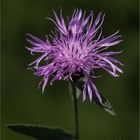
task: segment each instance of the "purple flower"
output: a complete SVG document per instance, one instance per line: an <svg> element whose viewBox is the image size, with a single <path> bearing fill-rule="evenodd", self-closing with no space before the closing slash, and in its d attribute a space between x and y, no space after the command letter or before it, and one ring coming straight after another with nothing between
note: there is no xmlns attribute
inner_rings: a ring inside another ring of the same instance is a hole
<svg viewBox="0 0 140 140"><path fill-rule="evenodd" d="M34 74L37 76L43 76L43 78L39 85L42 85L42 90L43 92L48 82L51 86L53 82L57 80L69 80L73 82L83 77L85 78L85 83L83 89L83 102L88 95L91 102L94 93L97 98L101 103L102 101L100 94L95 85L92 81L92 76L94 76L94 71L101 68L108 72L111 76L118 77L119 73L123 73L121 69L114 64L118 64L123 65L119 61L111 56L121 53L121 51L117 52L118 51L105 51L109 48L121 42L120 37L122 36L118 35L118 31L110 36L103 38L102 35L102 29L101 27L104 20L104 15L101 11L94 21L92 11L86 18L86 12L81 12L83 11L78 9L74 10L73 14L67 26L62 15L62 9L60 12L60 16L58 17L54 10L55 20L49 18L56 26L55 32L52 33L50 42L47 36L45 41L43 41L38 38L34 36L29 34L30 38L26 40L33 45L31 48L26 48L33 53L39 53L42 55L29 65L33 65L35 70Z"/></svg>

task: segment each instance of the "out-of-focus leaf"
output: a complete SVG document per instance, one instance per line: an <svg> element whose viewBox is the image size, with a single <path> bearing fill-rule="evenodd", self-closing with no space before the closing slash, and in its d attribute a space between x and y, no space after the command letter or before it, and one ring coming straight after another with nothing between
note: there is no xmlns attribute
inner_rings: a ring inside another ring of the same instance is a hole
<svg viewBox="0 0 140 140"><path fill-rule="evenodd" d="M96 98L94 97L93 96L94 100L93 102L94 102L98 105L100 106L111 115L115 115L114 116L116 115L115 111L114 111L112 106L110 102L104 97L100 94L102 101L102 103L100 103L98 99L97 100L97 96Z"/></svg>
<svg viewBox="0 0 140 140"><path fill-rule="evenodd" d="M76 87L76 98L78 99L80 97L81 91L80 89ZM69 92L72 99L73 99L72 90L71 84L69 82Z"/></svg>
<svg viewBox="0 0 140 140"><path fill-rule="evenodd" d="M80 98L81 90L78 90L80 89L76 87L76 97L78 100L79 96Z"/></svg>
<svg viewBox="0 0 140 140"><path fill-rule="evenodd" d="M116 114L113 109L112 106L108 100L100 94L102 100L102 104L94 93L93 95L93 103L94 103L98 105L110 114L112 115L116 115ZM83 81L79 80L80 81L76 81L75 84L77 87L77 89L78 87L80 91L81 89L81 93L83 91L84 83Z"/></svg>
<svg viewBox="0 0 140 140"><path fill-rule="evenodd" d="M84 82L81 80L77 80L73 83L76 85L76 88L77 97L78 99L83 90Z"/></svg>
<svg viewBox="0 0 140 140"><path fill-rule="evenodd" d="M74 140L73 136L69 133L63 130L64 129L56 128L51 128L43 126L32 125L28 124L10 124L12 125L8 125L8 129L9 128L15 131L23 134L29 136L33 137L39 140Z"/></svg>

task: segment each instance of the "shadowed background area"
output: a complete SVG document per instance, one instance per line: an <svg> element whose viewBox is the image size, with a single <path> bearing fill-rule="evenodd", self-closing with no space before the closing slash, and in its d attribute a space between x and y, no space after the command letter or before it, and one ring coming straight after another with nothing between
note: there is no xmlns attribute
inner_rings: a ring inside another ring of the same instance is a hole
<svg viewBox="0 0 140 140"><path fill-rule="evenodd" d="M124 52L117 57L126 65L123 67L124 73L120 78L115 78L111 77L106 73L102 71L100 72L104 75L102 78L96 79L94 81L98 88L105 97L107 97L112 104L117 114L115 117L110 115L97 106L87 101L83 103L81 96L78 101L79 107L79 112L80 134L81 140L138 140L138 101L138 54L138 1L128 0L118 0L114 1L108 0L105 1L101 0L72 0L68 1L64 0L44 0L40 1L34 0L3 0L2 3L2 97L2 140L32 140L34 139L14 132L5 127L5 124L18 123L30 123L41 124L49 126L59 126L73 132L74 125L73 122L73 114L71 100L68 93L68 83L64 81L55 82L53 86L48 86L43 95L40 90L37 89L38 84L42 77L35 77L32 73L32 71L27 70L27 64L33 61L37 57L29 55L31 54L24 48L29 45L26 41L26 34L30 33L43 39L45 39L45 35L50 33L54 28L53 23L45 19L47 17L53 17L52 9L56 9L57 13L62 6L64 18L68 15L71 16L74 8L80 8L87 11L87 13L93 10L96 16L102 10L106 15L103 27L103 35L106 36L111 34L120 29L120 34L122 34L124 42L113 48L117 50L124 50Z"/></svg>

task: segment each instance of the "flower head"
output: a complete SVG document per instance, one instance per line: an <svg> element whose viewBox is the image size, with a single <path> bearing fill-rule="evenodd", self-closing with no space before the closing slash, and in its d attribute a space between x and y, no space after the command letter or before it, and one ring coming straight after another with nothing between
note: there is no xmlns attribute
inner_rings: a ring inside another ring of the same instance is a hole
<svg viewBox="0 0 140 140"><path fill-rule="evenodd" d="M69 80L74 81L81 77L85 77L85 83L83 89L83 100L86 100L87 94L92 102L93 93L98 98L101 103L102 101L101 97L99 92L94 84L91 79L91 77L96 69L100 69L101 68L108 72L111 76L118 77L122 70L115 65L116 63L123 65L119 61L112 57L112 55L118 54L122 52L110 51L105 51L110 47L115 45L121 42L120 37L117 32L107 37L103 38L102 35L102 31L101 27L104 20L105 15L100 12L98 16L94 20L92 11L87 17L86 12L82 12L82 10L74 10L73 14L67 26L62 15L62 9L59 16L54 12L55 20L49 18L56 26L55 32L52 33L50 42L47 36L45 42L34 36L29 34L31 39L27 39L33 46L27 49L33 53L41 53L41 56L29 65L33 65L35 70L34 74L37 76L43 76L43 78L39 85L42 85L43 92L47 83L53 84L52 83L57 80ZM40 63L44 60L45 64Z"/></svg>

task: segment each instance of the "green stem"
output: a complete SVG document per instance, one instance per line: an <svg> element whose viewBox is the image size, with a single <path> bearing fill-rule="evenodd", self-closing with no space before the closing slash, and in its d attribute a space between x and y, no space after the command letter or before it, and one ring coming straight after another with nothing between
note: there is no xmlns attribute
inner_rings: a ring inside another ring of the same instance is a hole
<svg viewBox="0 0 140 140"><path fill-rule="evenodd" d="M79 128L78 115L78 107L76 93L76 88L74 84L74 83L71 82L72 93L72 97L74 112L75 126L75 136L76 140L79 140Z"/></svg>

